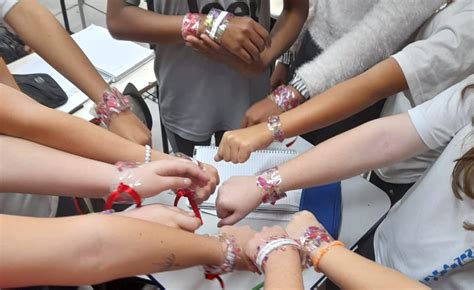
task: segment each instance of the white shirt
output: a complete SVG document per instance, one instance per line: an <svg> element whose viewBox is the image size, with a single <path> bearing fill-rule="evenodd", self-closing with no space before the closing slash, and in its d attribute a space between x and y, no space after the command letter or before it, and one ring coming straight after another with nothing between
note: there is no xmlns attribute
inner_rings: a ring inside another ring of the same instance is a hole
<svg viewBox="0 0 474 290"><path fill-rule="evenodd" d="M474 84L474 77L472 77L432 100L410 110L409 115L421 139L431 149L441 148L449 144L432 166L395 206L391 210L376 232L374 242L376 261L381 264L394 269L435 289L470 289L474 283L474 232L465 230L462 225L465 221L474 222L474 200L464 195L462 200L455 197L451 188L451 176L456 160L474 145L473 130L471 123L474 113L474 88L466 90L463 99L460 91L469 84Z"/></svg>
<svg viewBox="0 0 474 290"><path fill-rule="evenodd" d="M10 11L12 7L18 3L18 0L0 0L0 17L1 15L0 23L3 23L3 20L8 12Z"/></svg>
<svg viewBox="0 0 474 290"><path fill-rule="evenodd" d="M410 108L429 100L447 88L461 81L474 72L474 2L470 0L456 0L424 24L416 36L417 41L412 43L393 56L400 66L408 83L409 90L388 99L381 115L385 116L407 112ZM427 168L431 165L441 152L437 151L431 151L391 166L376 170L377 175L384 181L394 183L412 183L417 181Z"/></svg>

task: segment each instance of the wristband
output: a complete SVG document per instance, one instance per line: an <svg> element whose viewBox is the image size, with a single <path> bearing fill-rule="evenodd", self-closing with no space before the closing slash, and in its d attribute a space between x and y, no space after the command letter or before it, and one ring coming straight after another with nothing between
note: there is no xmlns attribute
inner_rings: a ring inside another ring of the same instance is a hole
<svg viewBox="0 0 474 290"><path fill-rule="evenodd" d="M268 118L267 125L268 129L271 131L272 135L274 141L283 142L285 138L285 135L281 128L280 116L271 116Z"/></svg>
<svg viewBox="0 0 474 290"><path fill-rule="evenodd" d="M265 272L264 268L270 254L271 253L276 250L285 250L286 245L287 246L292 246L299 250L301 249L300 245L295 240L289 239L287 236L286 238L282 238L270 240L266 245L261 248L260 249L257 255L256 260L255 262L257 267L261 273L265 273Z"/></svg>
<svg viewBox="0 0 474 290"><path fill-rule="evenodd" d="M256 183L258 187L262 189L263 193L262 202L265 203L271 203L273 206L278 200L287 196L285 192L281 192L278 187L282 183L282 179L279 172L277 167L275 167L267 170L257 177Z"/></svg>
<svg viewBox="0 0 474 290"><path fill-rule="evenodd" d="M104 92L101 97L101 102L97 105L96 109L96 113L100 121L103 126L107 127L109 126L111 117L115 114L119 114L124 111L131 107L128 99L121 93L115 88L111 88L111 89Z"/></svg>
<svg viewBox="0 0 474 290"><path fill-rule="evenodd" d="M133 163L119 162L116 164L117 170L121 173L119 176L117 181L113 183L110 189L110 193L106 201L105 210L111 209L113 203L117 203L126 204L135 203L139 208L141 205L141 199L140 195L136 192L136 188L142 185L140 179L133 175L133 173L130 169L136 168L142 165L138 163Z"/></svg>
<svg viewBox="0 0 474 290"><path fill-rule="evenodd" d="M278 107L281 110L285 112L290 110L300 105L300 101L293 91L289 86L281 85L274 90L270 96L270 98Z"/></svg>
<svg viewBox="0 0 474 290"><path fill-rule="evenodd" d="M146 164L151 162L151 146L147 145L145 145L145 152L144 163Z"/></svg>
<svg viewBox="0 0 474 290"><path fill-rule="evenodd" d="M219 235L215 236L220 242L226 244L225 256L224 261L221 265L217 266L213 265L204 265L205 278L209 280L217 279L224 290L224 284L220 276L222 274L228 273L233 271L237 257L242 250L238 245L235 239L224 234Z"/></svg>
<svg viewBox="0 0 474 290"><path fill-rule="evenodd" d="M191 13L187 13L184 17L182 22L181 31L183 39L186 40L187 36L192 36L199 37L198 32L199 34L200 23L201 19L201 15L196 13L197 14Z"/></svg>
<svg viewBox="0 0 474 290"><path fill-rule="evenodd" d="M296 57L294 52L290 50L288 50L277 59L277 62L281 63L285 65L290 66L292 65Z"/></svg>
<svg viewBox="0 0 474 290"><path fill-rule="evenodd" d="M316 254L311 257L311 260L314 266L314 268L316 272L320 272L319 265L320 262L324 255L330 250L334 247L339 246L345 247L344 243L343 243L339 241L334 241L317 250Z"/></svg>
<svg viewBox="0 0 474 290"><path fill-rule="evenodd" d="M219 42L233 17L233 14L228 12L213 8L211 9L206 17L205 24L205 32L213 41Z"/></svg>
<svg viewBox="0 0 474 290"><path fill-rule="evenodd" d="M334 241L327 231L323 227L315 226L310 226L305 232L303 236L299 240L300 244L302 248L306 254L306 266L309 267L313 264L310 258L311 253L319 249L324 243L328 244Z"/></svg>
<svg viewBox="0 0 474 290"><path fill-rule="evenodd" d="M306 84L299 74L297 73L296 72L293 78L290 82L289 85L296 89L306 100L310 99L311 96Z"/></svg>

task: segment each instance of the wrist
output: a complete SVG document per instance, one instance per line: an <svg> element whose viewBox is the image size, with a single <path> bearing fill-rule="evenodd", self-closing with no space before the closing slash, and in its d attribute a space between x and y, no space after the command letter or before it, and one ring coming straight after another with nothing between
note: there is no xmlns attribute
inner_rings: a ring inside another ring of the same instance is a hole
<svg viewBox="0 0 474 290"><path fill-rule="evenodd" d="M345 246L342 242L338 241L334 241L321 246L317 250L313 251L310 256L313 266L316 272L324 272L324 266L328 264L334 257L344 252L345 250Z"/></svg>
<svg viewBox="0 0 474 290"><path fill-rule="evenodd" d="M289 247L283 251L274 251L269 254L268 257L265 268L265 270L267 273L278 267L290 267L296 265L301 266L301 259L299 250L294 247Z"/></svg>
<svg viewBox="0 0 474 290"><path fill-rule="evenodd" d="M285 112L290 110L300 105L304 100L299 93L293 87L289 86L282 85L273 90L269 97L281 111Z"/></svg>
<svg viewBox="0 0 474 290"><path fill-rule="evenodd" d="M266 123L269 132L271 133L273 141L283 142L285 138L285 135L282 129L280 118L278 115L274 115L276 116L271 116L268 118L267 125Z"/></svg>
<svg viewBox="0 0 474 290"><path fill-rule="evenodd" d="M221 10L213 8L209 12L205 18L204 27L205 28L204 32L213 40L219 43L228 27L234 15L226 11Z"/></svg>
<svg viewBox="0 0 474 290"><path fill-rule="evenodd" d="M106 127L110 126L111 119L115 116L123 112L129 111L130 107L130 104L127 98L115 88L111 88L103 92L102 96L100 101L96 107L96 113L102 125Z"/></svg>
<svg viewBox="0 0 474 290"><path fill-rule="evenodd" d="M287 196L285 192L281 191L280 186L282 182L281 176L277 167L274 167L263 172L263 173L256 177L256 183L258 188L260 188L262 195L262 203L268 203L275 204L279 200Z"/></svg>

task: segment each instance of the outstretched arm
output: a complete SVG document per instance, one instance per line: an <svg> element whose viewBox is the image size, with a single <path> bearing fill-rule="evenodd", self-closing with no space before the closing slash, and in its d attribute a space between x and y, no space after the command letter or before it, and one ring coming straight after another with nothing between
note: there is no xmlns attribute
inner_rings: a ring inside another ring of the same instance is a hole
<svg viewBox="0 0 474 290"><path fill-rule="evenodd" d="M21 0L6 14L5 22L12 27L25 43L26 43L48 63L85 93L89 98L97 104L102 101L102 93L110 88L102 78L91 63L78 46L50 12L35 0ZM112 117L109 129L113 132L130 140L144 145L148 143L150 138L150 132L130 110L126 110L121 113Z"/></svg>

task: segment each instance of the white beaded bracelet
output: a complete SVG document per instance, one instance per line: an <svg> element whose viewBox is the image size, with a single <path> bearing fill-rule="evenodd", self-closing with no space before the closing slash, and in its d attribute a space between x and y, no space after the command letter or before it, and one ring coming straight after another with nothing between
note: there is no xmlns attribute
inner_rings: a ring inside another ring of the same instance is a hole
<svg viewBox="0 0 474 290"><path fill-rule="evenodd" d="M264 273L263 265L262 265L264 262L266 257L273 251L285 246L294 246L298 249L301 249L300 245L294 240L287 238L282 238L280 239L272 240L268 242L265 246L262 247L258 253L256 260L256 265L261 273Z"/></svg>
<svg viewBox="0 0 474 290"><path fill-rule="evenodd" d="M146 164L151 162L151 146L147 145L145 145L145 154L144 163Z"/></svg>

